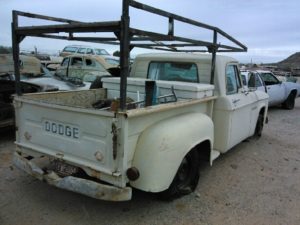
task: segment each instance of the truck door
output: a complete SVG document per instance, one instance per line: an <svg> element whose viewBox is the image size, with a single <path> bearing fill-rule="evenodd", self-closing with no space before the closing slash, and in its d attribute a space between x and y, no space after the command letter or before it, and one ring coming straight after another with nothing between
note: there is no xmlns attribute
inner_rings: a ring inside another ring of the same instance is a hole
<svg viewBox="0 0 300 225"><path fill-rule="evenodd" d="M254 102L256 102L256 95L252 92L244 91L242 85L241 79L238 70L237 65L230 65L230 64L226 66L226 95L229 105L228 109L230 114L231 121L229 121L229 133L230 131L229 140L229 149L235 145L250 136L251 126L255 125L257 121L253 121L253 115L252 111L257 109L257 107L255 108Z"/></svg>
<svg viewBox="0 0 300 225"><path fill-rule="evenodd" d="M68 72L69 61L70 61L69 57L65 57L67 58L64 58L59 68L56 70L55 75L60 76L58 77L65 78L67 76Z"/></svg>
<svg viewBox="0 0 300 225"><path fill-rule="evenodd" d="M266 86L268 95L269 95L269 106L275 105L280 103L284 101L285 97L285 88L282 84L273 74L269 72L270 73L263 72L265 73L260 73L260 76L261 78L264 82Z"/></svg>
<svg viewBox="0 0 300 225"><path fill-rule="evenodd" d="M78 56L75 56L71 58L71 61L69 65L69 71L68 77L71 78L76 79L80 79L82 80L84 75L83 72L83 58Z"/></svg>

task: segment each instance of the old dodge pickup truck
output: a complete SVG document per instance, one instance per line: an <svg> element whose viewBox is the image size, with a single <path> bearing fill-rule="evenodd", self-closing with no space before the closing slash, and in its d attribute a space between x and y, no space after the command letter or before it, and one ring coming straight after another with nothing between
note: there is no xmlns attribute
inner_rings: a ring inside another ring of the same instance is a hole
<svg viewBox="0 0 300 225"><path fill-rule="evenodd" d="M173 36L173 19L203 26L204 25L133 1L124 1L121 32L126 24L128 2L133 7L169 17L169 35L159 35L160 42L150 44L131 44L138 47L169 46L161 42L164 38L192 42L188 44L175 44L169 47L172 50L183 45L196 45L209 47L211 54L173 53L144 54L137 57L131 69L130 77L127 76L129 72L128 44L125 31L121 36L121 78L102 78L103 88L79 91L43 93L18 95L14 100L16 115L16 151L14 155L14 164L31 175L54 186L79 193L99 199L114 201L123 201L132 199L132 188L154 193L165 199L171 199L192 192L198 183L200 162L204 161L212 163L217 157L250 136L256 135L260 136L266 119L268 104L268 95L260 91L249 91L243 88L237 61L231 57L216 55L218 49L237 51L245 51L244 46L219 29L211 27L215 34L221 33L243 48L234 48L216 43L216 39L211 43ZM149 35L151 41L157 38L157 34L149 33L129 28L132 34L140 34L140 38L134 37L133 40L145 40L145 34ZM88 31L90 24L78 22L64 27L68 31L75 29ZM14 29L12 33L24 35L34 31L34 36L43 28ZM51 30L48 24L46 32L59 32L61 28L56 26ZM106 22L102 28L108 30ZM16 51L14 59L19 59ZM117 26L115 22L111 26Z"/></svg>

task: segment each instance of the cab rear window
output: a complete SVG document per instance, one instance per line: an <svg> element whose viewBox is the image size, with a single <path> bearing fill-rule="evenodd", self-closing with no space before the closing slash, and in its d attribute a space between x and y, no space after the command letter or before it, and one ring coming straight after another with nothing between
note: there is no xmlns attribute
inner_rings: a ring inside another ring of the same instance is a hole
<svg viewBox="0 0 300 225"><path fill-rule="evenodd" d="M198 73L197 66L195 63L183 62L151 62L149 65L147 77L150 79L155 80L175 81L188 82L198 83Z"/></svg>

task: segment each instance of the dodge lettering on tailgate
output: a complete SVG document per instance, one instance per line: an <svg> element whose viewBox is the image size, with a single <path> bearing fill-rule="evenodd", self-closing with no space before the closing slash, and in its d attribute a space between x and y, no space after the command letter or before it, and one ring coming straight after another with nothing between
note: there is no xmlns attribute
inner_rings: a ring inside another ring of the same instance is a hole
<svg viewBox="0 0 300 225"><path fill-rule="evenodd" d="M73 125L65 124L57 122L46 120L44 122L44 130L47 132L57 135L68 137L76 139L80 138L79 137L79 128Z"/></svg>

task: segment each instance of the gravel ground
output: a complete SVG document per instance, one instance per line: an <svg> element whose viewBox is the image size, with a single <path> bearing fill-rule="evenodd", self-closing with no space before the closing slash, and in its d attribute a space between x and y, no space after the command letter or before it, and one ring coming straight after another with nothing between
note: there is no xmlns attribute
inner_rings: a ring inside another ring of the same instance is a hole
<svg viewBox="0 0 300 225"><path fill-rule="evenodd" d="M116 203L101 201L52 187L29 176L12 166L11 159L14 148L14 137L13 132L5 131L0 134L0 225L27 225L31 224L38 225L43 224L47 225L116 224L194 224L247 225L260 224L285 225L289 224L294 225L300 224L300 149L299 145L300 131L300 99L298 99L294 110L283 110L279 108L273 108L269 110L269 123L265 127L263 135L260 139L250 139L233 148L230 152L220 157L215 161L213 166L203 165L201 169L201 177L195 193L170 202L162 202L155 199L152 195L134 190L132 201Z"/></svg>

